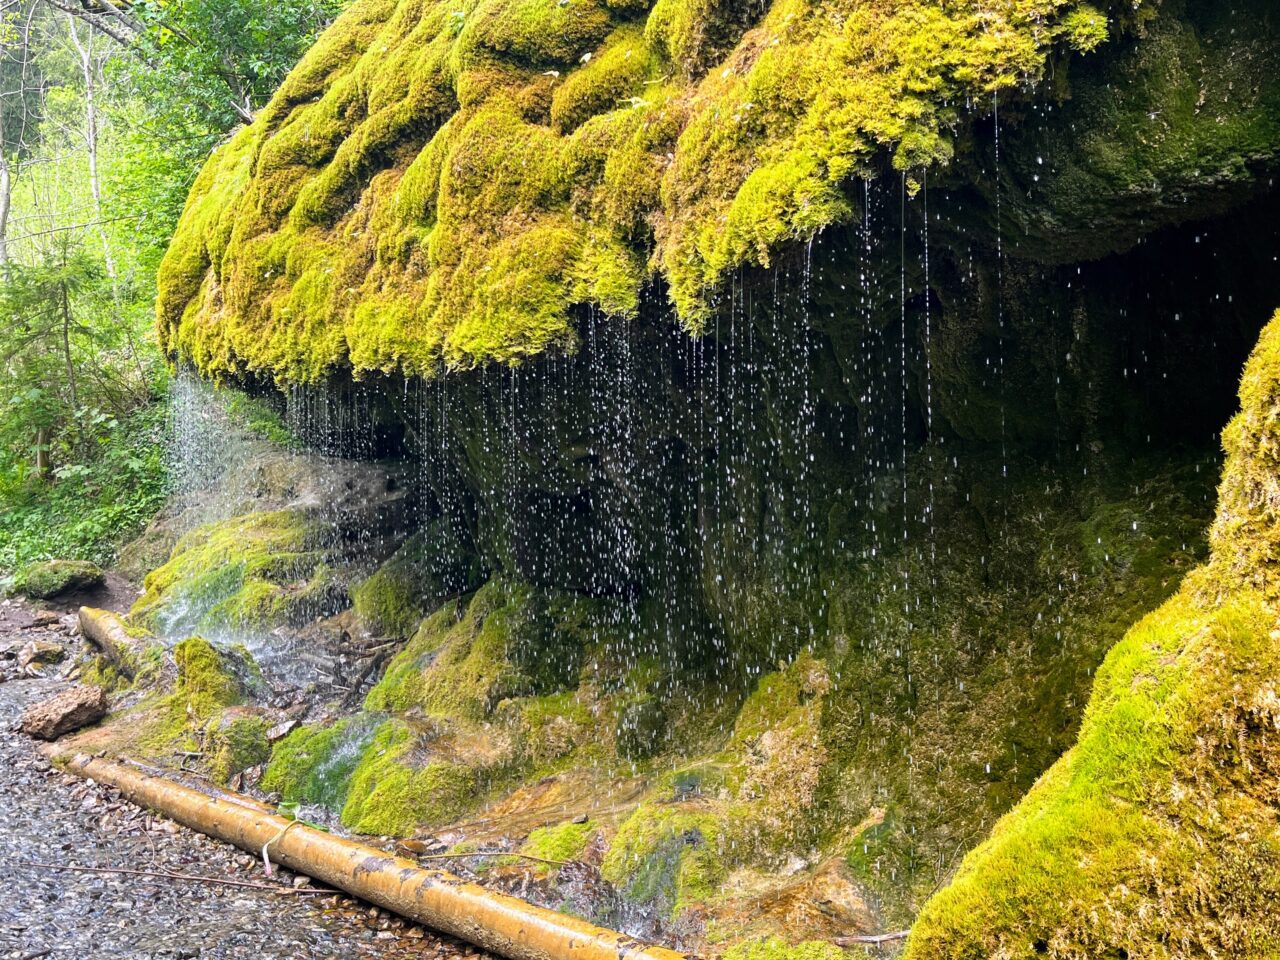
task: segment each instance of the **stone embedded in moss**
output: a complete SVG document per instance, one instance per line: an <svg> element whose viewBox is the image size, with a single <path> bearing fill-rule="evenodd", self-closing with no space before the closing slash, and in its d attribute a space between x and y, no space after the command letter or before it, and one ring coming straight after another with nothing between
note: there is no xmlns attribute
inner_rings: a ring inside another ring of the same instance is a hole
<svg viewBox="0 0 1280 960"><path fill-rule="evenodd" d="M14 590L36 599L50 599L72 591L90 589L100 586L105 582L105 575L99 567L88 561L54 560L35 564L29 567L15 580Z"/></svg>
<svg viewBox="0 0 1280 960"><path fill-rule="evenodd" d="M964 102L979 114L1000 94L1041 78L1056 50L1093 50L1107 31L1105 16L1086 4L1061 0L937 3L917 0L882 8L848 0L829 5L777 0L758 8L708 0L653 3L642 34L638 18L648 4L573 0L486 0L462 6L441 2L359 0L327 31L254 122L214 153L196 182L160 272L157 310L162 348L215 375L260 371L281 380L315 382L337 367L422 374L493 361L508 363L575 343L573 308L586 304L632 316L651 269L665 274L675 306L690 329L701 329L720 278L740 263L767 263L776 245L807 237L854 212L843 188L887 150L901 170L947 163Z"/></svg>
<svg viewBox="0 0 1280 960"><path fill-rule="evenodd" d="M206 750L209 755L208 763L210 774L217 782L226 783L237 773L267 761L271 751L268 734L271 724L265 717L253 713L237 712L229 710L210 724L206 731Z"/></svg>

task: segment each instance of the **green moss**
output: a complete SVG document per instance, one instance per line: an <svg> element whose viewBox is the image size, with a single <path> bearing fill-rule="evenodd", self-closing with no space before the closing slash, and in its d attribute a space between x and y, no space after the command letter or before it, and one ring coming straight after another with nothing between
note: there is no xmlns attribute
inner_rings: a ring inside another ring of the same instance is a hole
<svg viewBox="0 0 1280 960"><path fill-rule="evenodd" d="M262 789L280 793L285 801L313 803L339 813L345 802L351 778L364 751L372 739L378 723L370 717L360 717L325 726L307 726L296 729L274 747L262 781Z"/></svg>
<svg viewBox="0 0 1280 960"><path fill-rule="evenodd" d="M358 617L375 632L390 636L406 637L412 635L425 616L422 594L418 591L411 578L402 575L401 571L388 564L354 587L351 593L354 609Z"/></svg>
<svg viewBox="0 0 1280 960"><path fill-rule="evenodd" d="M365 708L374 711L405 711L415 707L433 717L485 720L500 701L527 692L533 692L534 683L511 659L521 632L528 620L529 588L494 581L479 590L463 610L455 602L447 605L424 621L408 646L391 662L382 680L366 697Z"/></svg>
<svg viewBox="0 0 1280 960"><path fill-rule="evenodd" d="M1280 781L1280 754L1271 734L1280 721L1277 580L1273 559L1280 532L1274 500L1262 494L1276 484L1276 426L1280 419L1280 313L1264 332L1241 382L1242 409L1223 436L1227 454L1209 563L1187 577L1179 594L1133 627L1100 668L1076 743L965 860L952 883L926 904L907 945L908 958L992 956L1121 956L1147 944L1158 954L1268 956L1280 950L1280 922L1271 906L1280 894L1280 841L1273 804Z"/></svg>
<svg viewBox="0 0 1280 960"><path fill-rule="evenodd" d="M434 608L442 598L466 593L477 586L480 579L479 568L472 551L460 542L451 524L444 520L437 520L408 539L385 564L351 591L355 612L372 630L391 636L408 637L414 634L429 609Z"/></svg>
<svg viewBox="0 0 1280 960"><path fill-rule="evenodd" d="M219 717L226 708L238 706L245 701L246 693L261 681L255 665L246 650L219 650L203 638L191 637L176 645L171 652L177 673L173 690L159 700L154 714L156 721L146 735L146 748L153 753L167 752L180 744L197 750L208 726Z"/></svg>
<svg viewBox="0 0 1280 960"><path fill-rule="evenodd" d="M533 857L566 862L579 859L586 848L588 842L596 831L596 827L589 821L578 823L570 821L558 825L539 828L531 832L520 848L520 852Z"/></svg>
<svg viewBox="0 0 1280 960"><path fill-rule="evenodd" d="M278 411L264 399L252 396L239 390L226 391L225 409L230 416L237 421L244 424L247 429L274 444L286 449L295 445L296 439Z"/></svg>
<svg viewBox="0 0 1280 960"><path fill-rule="evenodd" d="M571 132L593 116L612 112L621 104L633 98L643 99L648 93L644 83L657 76L657 65L640 30L635 27L623 27L609 37L600 51L585 66L573 72L554 90L551 106L551 123L561 133Z"/></svg>
<svg viewBox="0 0 1280 960"><path fill-rule="evenodd" d="M90 589L104 584L104 572L95 564L83 561L55 560L32 565L20 573L14 580L14 590L36 599L49 599L73 590Z"/></svg>
<svg viewBox="0 0 1280 960"><path fill-rule="evenodd" d="M410 756L414 742L411 732L403 723L391 720L380 727L355 767L342 811L342 823L360 833L398 836L411 834L418 826L442 826L455 820L478 798L477 771L464 765L442 760L428 760L420 766L413 763Z"/></svg>
<svg viewBox="0 0 1280 960"><path fill-rule="evenodd" d="M608 850L601 867L603 876L618 887L630 901L655 905L674 918L690 905L714 899L728 873L731 842L726 820L707 810L694 807L645 804L640 807L621 825Z"/></svg>
<svg viewBox="0 0 1280 960"><path fill-rule="evenodd" d="M179 540L169 561L146 577L144 595L135 603L131 615L141 624L158 633L171 635L194 631L236 634L261 630L292 622L304 622L332 604L338 591L325 560L326 528L298 511L286 510L249 514L199 527Z"/></svg>
<svg viewBox="0 0 1280 960"><path fill-rule="evenodd" d="M206 740L206 749L210 754L208 763L211 776L218 782L227 783L234 774L267 761L271 752L267 734L271 724L263 717L249 714L237 714L211 723Z"/></svg>
<svg viewBox="0 0 1280 960"><path fill-rule="evenodd" d="M941 6L929 0L874 6L850 0L820 5L780 0L758 7L712 0L655 2L641 31L646 3L581 0L468 0L464 3L358 0L324 35L256 121L216 152L198 178L160 272L158 311L161 345L215 376L257 370L283 380L318 381L338 366L426 375L494 360L513 364L545 350L574 347L573 307L593 303L611 314L633 315L651 270L663 272L685 324L699 330L719 279L739 263L768 263L773 248L853 215L844 188L887 151L904 171L948 162L964 104L981 114L999 93L1039 80L1057 51L1095 49L1107 32L1106 18L1092 6L1061 0L965 1Z"/></svg>
<svg viewBox="0 0 1280 960"><path fill-rule="evenodd" d="M845 960L846 953L834 944L824 941L806 941L792 945L777 937L769 937L737 944L729 948L723 955L724 960Z"/></svg>

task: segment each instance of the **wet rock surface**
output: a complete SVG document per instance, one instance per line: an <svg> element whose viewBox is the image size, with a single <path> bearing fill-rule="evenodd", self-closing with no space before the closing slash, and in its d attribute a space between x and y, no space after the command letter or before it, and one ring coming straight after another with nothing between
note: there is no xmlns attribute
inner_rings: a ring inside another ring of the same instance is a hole
<svg viewBox="0 0 1280 960"><path fill-rule="evenodd" d="M313 889L309 880L278 869L270 881L255 858L158 817L121 799L116 792L59 772L37 753L35 743L17 731L20 716L31 706L67 689L75 661L69 657L64 665L18 667L13 658L0 660L0 803L0 960L52 957L99 958L209 958L213 960L236 958L436 958L454 960L484 956L474 948L443 938L392 915L341 895L299 892ZM0 605L0 653L36 641L58 644L72 654L78 645L71 619L10 601ZM125 874L58 869L71 866L181 874L260 885L269 889Z"/></svg>

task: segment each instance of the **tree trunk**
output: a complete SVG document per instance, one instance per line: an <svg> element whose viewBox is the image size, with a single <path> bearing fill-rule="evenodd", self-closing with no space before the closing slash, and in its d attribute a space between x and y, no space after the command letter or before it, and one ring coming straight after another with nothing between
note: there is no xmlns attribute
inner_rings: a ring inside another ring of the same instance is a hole
<svg viewBox="0 0 1280 960"><path fill-rule="evenodd" d="M0 280L7 280L10 276L8 242L8 227L13 187L11 165L0 143Z"/></svg>
<svg viewBox="0 0 1280 960"><path fill-rule="evenodd" d="M46 482L51 478L52 471L49 453L50 438L48 429L42 427L36 431L36 449L35 458L36 472L39 479Z"/></svg>

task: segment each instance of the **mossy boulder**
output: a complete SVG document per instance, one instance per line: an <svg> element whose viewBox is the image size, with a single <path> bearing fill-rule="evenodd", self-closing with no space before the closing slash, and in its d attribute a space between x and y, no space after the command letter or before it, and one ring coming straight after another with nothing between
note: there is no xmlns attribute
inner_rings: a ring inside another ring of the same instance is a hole
<svg viewBox="0 0 1280 960"><path fill-rule="evenodd" d="M105 582L105 573L96 565L87 561L55 560L35 564L25 569L15 580L14 590L35 599L51 599L67 593L101 587Z"/></svg>
<svg viewBox="0 0 1280 960"><path fill-rule="evenodd" d="M208 726L205 733L205 746L210 774L217 782L226 783L236 774L266 762L271 752L268 734L271 727L271 720L257 711L232 708L226 711Z"/></svg>
<svg viewBox="0 0 1280 960"><path fill-rule="evenodd" d="M301 727L275 747L262 782L263 789L279 791L287 801L314 803L339 813L342 823L356 832L399 836L411 834L418 826L444 826L481 801L481 767L436 755L412 727L398 720L367 715L328 726Z"/></svg>
<svg viewBox="0 0 1280 960"><path fill-rule="evenodd" d="M406 637L413 635L428 611L436 609L445 598L471 592L481 584L481 574L474 550L468 548L454 532L452 525L442 520L437 520L412 536L375 572L352 588L351 597L356 615L372 630L389 636Z"/></svg>

